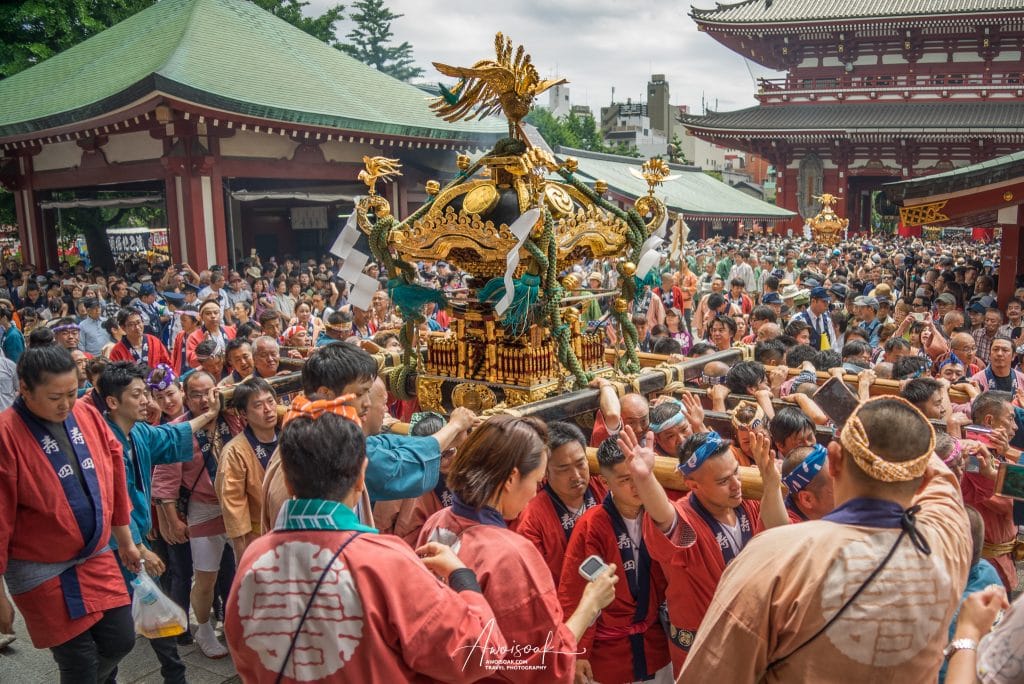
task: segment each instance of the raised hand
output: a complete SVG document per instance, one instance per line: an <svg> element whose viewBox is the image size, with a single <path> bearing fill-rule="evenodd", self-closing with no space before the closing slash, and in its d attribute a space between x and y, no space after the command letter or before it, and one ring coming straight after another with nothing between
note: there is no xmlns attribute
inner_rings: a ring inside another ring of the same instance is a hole
<svg viewBox="0 0 1024 684"><path fill-rule="evenodd" d="M780 480L781 476L771 451L771 441L769 436L764 432L759 430L752 433L752 447L753 457L762 477L762 481L769 480Z"/></svg>
<svg viewBox="0 0 1024 684"><path fill-rule="evenodd" d="M619 435L617 442L626 459L627 466L634 477L638 479L647 479L653 475L657 455L651 446L641 446L631 427L625 426ZM654 441L653 432L648 432L644 444L653 445Z"/></svg>
<svg viewBox="0 0 1024 684"><path fill-rule="evenodd" d="M707 432L704 423L705 412L699 398L689 393L682 393L680 399L686 410L686 418L689 423L693 433Z"/></svg>

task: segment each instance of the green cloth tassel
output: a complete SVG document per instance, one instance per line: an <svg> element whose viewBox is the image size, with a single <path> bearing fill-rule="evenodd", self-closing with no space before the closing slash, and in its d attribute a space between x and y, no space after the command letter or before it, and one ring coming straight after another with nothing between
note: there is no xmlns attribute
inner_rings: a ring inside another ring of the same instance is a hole
<svg viewBox="0 0 1024 684"><path fill-rule="evenodd" d="M652 268L642 281L639 277L633 276L634 286L635 286L634 301L639 303L644 295L645 286L653 289L660 286L660 277L656 268Z"/></svg>
<svg viewBox="0 0 1024 684"><path fill-rule="evenodd" d="M440 83L438 83L440 93L448 105L456 105L459 100L459 95L453 92Z"/></svg>
<svg viewBox="0 0 1024 684"><path fill-rule="evenodd" d="M539 275L526 273L520 278L513 279L513 299L502 320L502 326L515 330L522 330L526 328L530 310L539 298L541 280ZM478 299L482 302L493 302L501 299L505 293L504 278L492 278L478 293Z"/></svg>
<svg viewBox="0 0 1024 684"><path fill-rule="evenodd" d="M399 277L388 280L389 295L404 317L408 319L422 316L423 307L428 303L433 302L440 308L447 306L447 301L442 291L415 284L407 283Z"/></svg>

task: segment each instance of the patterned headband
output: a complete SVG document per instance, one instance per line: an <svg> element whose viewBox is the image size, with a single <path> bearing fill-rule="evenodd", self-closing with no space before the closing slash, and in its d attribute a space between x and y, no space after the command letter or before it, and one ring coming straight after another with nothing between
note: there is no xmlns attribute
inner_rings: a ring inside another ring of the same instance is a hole
<svg viewBox="0 0 1024 684"><path fill-rule="evenodd" d="M745 400L738 403L731 412L731 421L734 428L737 429L756 430L765 424L766 414L760 405ZM750 421L745 423L740 421L738 417L739 413L747 407L752 407L754 410L754 414Z"/></svg>
<svg viewBox="0 0 1024 684"><path fill-rule="evenodd" d="M302 417L306 417L315 420L328 413L334 414L348 419L361 426L361 421L355 408L344 403L355 398L355 394L346 394L330 400L311 400L304 395L299 395L293 399L289 408L282 421L282 427L292 420Z"/></svg>
<svg viewBox="0 0 1024 684"><path fill-rule="evenodd" d="M716 431L707 433L706 441L699 447L694 452L688 460L677 466L677 468L684 476L688 476L701 467L703 463L723 448L724 441Z"/></svg>
<svg viewBox="0 0 1024 684"><path fill-rule="evenodd" d="M907 482L919 478L924 474L935 447L935 433L924 414L916 407L905 399L893 396L884 396L871 399L861 404L854 412L843 427L840 434L840 443L850 454L859 467L871 478L883 482ZM908 461L892 462L882 458L871 451L865 429L859 418L859 412L865 406L878 400L897 401L913 410L927 426L929 431L929 445L924 453Z"/></svg>
<svg viewBox="0 0 1024 684"><path fill-rule="evenodd" d="M657 434L677 426L681 424L686 418L686 413L684 405L677 399L673 399L669 402L678 408L677 412L659 423L650 423L650 430Z"/></svg>
<svg viewBox="0 0 1024 684"><path fill-rule="evenodd" d="M152 391L162 391L167 389L176 382L177 377L173 370L169 365L161 363L151 370L148 374L145 381L148 388ZM163 373L162 379L158 382L154 382L153 378L161 370Z"/></svg>
<svg viewBox="0 0 1024 684"><path fill-rule="evenodd" d="M811 451L795 469L782 479L783 484L787 487L790 495L794 495L808 486L823 468L827 458L827 448L817 443Z"/></svg>

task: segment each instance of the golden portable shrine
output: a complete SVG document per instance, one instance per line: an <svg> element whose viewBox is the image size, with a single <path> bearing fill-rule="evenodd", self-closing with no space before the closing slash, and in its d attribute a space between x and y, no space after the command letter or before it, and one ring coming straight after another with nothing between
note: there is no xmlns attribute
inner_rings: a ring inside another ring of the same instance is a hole
<svg viewBox="0 0 1024 684"><path fill-rule="evenodd" d="M837 245L843 238L843 234L849 224L849 219L839 217L835 212L834 205L839 201L833 194L825 193L814 198L821 203L822 209L816 216L806 219L806 223L809 227L814 242L822 245L831 247Z"/></svg>
<svg viewBox="0 0 1024 684"><path fill-rule="evenodd" d="M499 33L495 41L495 57L464 67L434 64L443 75L459 79L430 105L437 115L449 121L482 117L501 111L507 117L509 136L477 160L460 154L456 178L443 187L436 181L426 183L427 203L402 221L392 215L390 203L375 191L378 182L400 173L398 161L380 157L364 158L366 168L360 175L369 193L358 201L351 220L368 238L373 258L386 268L392 299L404 316L402 363L390 373L390 389L401 397L415 383L415 392L423 409L443 411L455 405L484 411L500 404L515 406L583 387L596 374L640 373L636 331L630 319L630 303L644 288L643 278L657 263L668 211L654 190L671 177L668 165L660 159L647 160L638 172L648 182L649 192L626 210L602 197L608 186L598 180L592 188L574 176L578 163L570 157L560 161L530 143L520 125L537 95L562 81L542 81L528 54ZM608 322L618 326L623 348L614 368L606 360L602 330L586 330L575 305L594 297L614 297ZM468 291L451 296L421 284L411 261L444 259L470 276ZM583 258L615 258L621 286L616 292L586 293L570 267ZM447 308L453 320L449 333L420 334L426 304Z"/></svg>

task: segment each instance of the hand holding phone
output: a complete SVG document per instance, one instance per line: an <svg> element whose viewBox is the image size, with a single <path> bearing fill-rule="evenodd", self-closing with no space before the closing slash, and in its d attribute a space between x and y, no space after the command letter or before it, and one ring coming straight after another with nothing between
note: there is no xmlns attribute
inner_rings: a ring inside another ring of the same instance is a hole
<svg viewBox="0 0 1024 684"><path fill-rule="evenodd" d="M582 577L589 582L593 581L608 567L600 557L596 555L591 555L584 560L579 567L579 571Z"/></svg>

